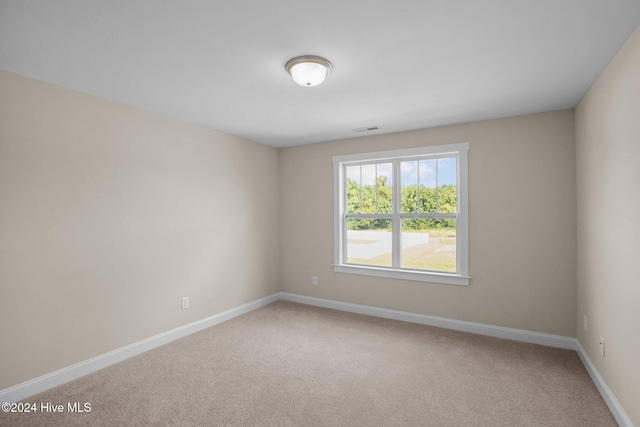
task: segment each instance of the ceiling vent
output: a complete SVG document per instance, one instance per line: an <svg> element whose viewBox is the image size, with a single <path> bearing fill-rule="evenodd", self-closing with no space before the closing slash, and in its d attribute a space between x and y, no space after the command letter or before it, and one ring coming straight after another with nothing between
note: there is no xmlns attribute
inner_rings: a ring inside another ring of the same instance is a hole
<svg viewBox="0 0 640 427"><path fill-rule="evenodd" d="M355 133L356 132L367 132L379 130L380 129L376 126L372 126L370 127L366 127L353 129Z"/></svg>

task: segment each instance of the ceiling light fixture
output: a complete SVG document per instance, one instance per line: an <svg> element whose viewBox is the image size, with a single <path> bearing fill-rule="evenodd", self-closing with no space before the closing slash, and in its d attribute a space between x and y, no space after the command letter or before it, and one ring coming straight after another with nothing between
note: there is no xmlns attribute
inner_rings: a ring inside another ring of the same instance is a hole
<svg viewBox="0 0 640 427"><path fill-rule="evenodd" d="M296 83L302 86L309 87L315 86L321 84L332 69L332 64L324 58L318 56L306 55L293 58L287 62L285 67L288 72Z"/></svg>

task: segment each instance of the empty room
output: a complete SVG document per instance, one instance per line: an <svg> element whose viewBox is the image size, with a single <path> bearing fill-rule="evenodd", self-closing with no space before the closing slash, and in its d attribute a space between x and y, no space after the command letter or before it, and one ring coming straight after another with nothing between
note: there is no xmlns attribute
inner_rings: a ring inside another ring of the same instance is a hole
<svg viewBox="0 0 640 427"><path fill-rule="evenodd" d="M103 0L0 0L0 426L174 425L341 426L640 426L640 283L630 268L640 260L640 5L637 0L329 1Z"/></svg>

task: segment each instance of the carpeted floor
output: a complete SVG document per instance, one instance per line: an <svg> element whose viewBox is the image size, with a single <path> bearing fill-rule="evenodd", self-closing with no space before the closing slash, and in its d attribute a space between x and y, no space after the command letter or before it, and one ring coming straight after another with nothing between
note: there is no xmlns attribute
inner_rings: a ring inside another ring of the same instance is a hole
<svg viewBox="0 0 640 427"><path fill-rule="evenodd" d="M65 413L0 414L0 424L13 426L82 425L101 426L162 425L343 426L616 426L615 421L574 351L557 349L280 301L25 400L29 402L63 404ZM66 410L69 402L90 403L91 412L69 414Z"/></svg>

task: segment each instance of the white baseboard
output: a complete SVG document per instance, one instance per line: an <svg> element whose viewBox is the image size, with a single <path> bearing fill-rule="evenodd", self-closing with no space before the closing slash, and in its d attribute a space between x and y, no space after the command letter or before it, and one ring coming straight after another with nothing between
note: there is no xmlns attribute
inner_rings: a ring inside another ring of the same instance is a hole
<svg viewBox="0 0 640 427"><path fill-rule="evenodd" d="M142 353L241 315L249 312L278 300L280 296L279 292L271 295L242 305L215 315L206 318L148 338L51 373L0 391L0 402L16 402L76 379Z"/></svg>
<svg viewBox="0 0 640 427"><path fill-rule="evenodd" d="M0 402L16 402L91 373L129 358L254 310L278 300L283 300L355 313L472 333L482 335L508 339L576 351L590 376L618 423L622 427L634 427L629 417L590 359L579 341L575 338L445 318L339 301L283 292L279 292L212 316L154 336L110 352L48 374L4 390L0 391Z"/></svg>
<svg viewBox="0 0 640 427"><path fill-rule="evenodd" d="M408 322L483 335L519 341L564 349L577 350L577 340L573 338L549 334L509 328L434 316L357 304L282 292L280 298L284 300L361 314Z"/></svg>
<svg viewBox="0 0 640 427"><path fill-rule="evenodd" d="M577 352L579 356L596 387L605 401L620 427L634 427L633 423L628 415L591 360L578 339L576 341L578 348Z"/></svg>
<svg viewBox="0 0 640 427"><path fill-rule="evenodd" d="M355 313L403 321L442 328L507 339L576 351L595 385L605 401L617 422L622 427L634 427L632 422L615 396L589 358L579 341L575 338L496 326L420 314L326 299L282 292L279 299L305 304Z"/></svg>

